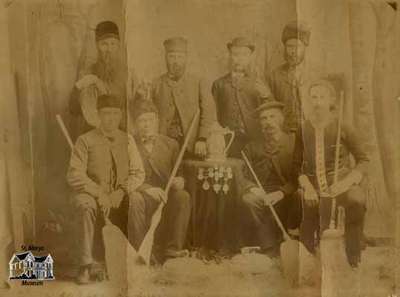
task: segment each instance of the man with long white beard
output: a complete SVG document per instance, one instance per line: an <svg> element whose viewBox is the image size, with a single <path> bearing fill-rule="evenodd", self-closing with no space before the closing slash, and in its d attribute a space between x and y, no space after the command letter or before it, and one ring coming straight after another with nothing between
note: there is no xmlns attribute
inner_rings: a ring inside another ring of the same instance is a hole
<svg viewBox="0 0 400 297"><path fill-rule="evenodd" d="M365 193L360 185L367 173L369 158L358 134L352 127L341 124L338 181L334 183L335 163L335 155L338 132L338 119L336 109L336 91L331 83L327 80L319 80L309 85L307 100L305 100L306 108L306 119L299 130L296 139L294 155L294 164L295 172L301 172L298 180L303 192L303 218L300 229L300 238L304 244L311 252L315 252L316 243L315 238L315 232L322 233L329 225L331 210L331 197L336 197L337 205L345 207L345 242L348 261L351 266L357 267L361 259L363 232L363 225L366 208L366 198Z"/></svg>
<svg viewBox="0 0 400 297"><path fill-rule="evenodd" d="M283 111L285 118L284 129L288 131L295 132L298 127L302 117L302 111L301 102L303 86L307 80L305 69L305 52L310 40L310 31L305 24L295 21L287 24L282 33L282 42L284 45L284 57L286 62L275 69L268 78L268 82L272 93L275 99L285 105Z"/></svg>
<svg viewBox="0 0 400 297"><path fill-rule="evenodd" d="M298 228L300 222L299 207L296 203L299 203L299 199L295 199L296 191L296 187L290 178L293 176L292 164L292 160L294 145L294 134L283 131L282 128L284 120L282 110L284 106L279 102L272 100L260 105L257 109L258 119L261 127L263 136L260 139L253 141L246 145L244 151L252 166L263 188L262 190L254 183L252 174L246 169L244 173L244 193L241 200L243 215L244 238L245 245L253 245L260 246L262 252L272 257L279 255L279 244L282 239L282 235L274 218L268 207L268 203L272 203L285 228L293 231Z"/></svg>
<svg viewBox="0 0 400 297"><path fill-rule="evenodd" d="M72 121L72 136L74 139L86 132L99 125L99 119L97 111L97 99L100 95L111 94L126 101L126 88L127 70L123 61L120 46L120 40L119 31L117 25L110 21L103 21L97 25L95 32L96 44L98 55L96 62L83 70L79 74L79 79L75 84L70 103L70 111L75 117ZM121 126L125 125L125 120L123 117ZM125 106L123 106L123 114L125 110Z"/></svg>

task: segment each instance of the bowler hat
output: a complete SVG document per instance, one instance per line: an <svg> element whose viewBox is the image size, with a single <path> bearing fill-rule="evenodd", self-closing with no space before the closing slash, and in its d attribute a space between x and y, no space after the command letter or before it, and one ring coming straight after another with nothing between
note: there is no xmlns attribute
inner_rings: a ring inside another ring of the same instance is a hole
<svg viewBox="0 0 400 297"><path fill-rule="evenodd" d="M96 27L95 32L96 37L96 41L100 41L101 40L109 37L113 37L120 40L118 27L114 22L110 21L102 21L104 22L100 22Z"/></svg>
<svg viewBox="0 0 400 297"><path fill-rule="evenodd" d="M282 42L285 44L287 40L292 39L296 39L300 40L307 46L309 45L310 37L311 33L308 27L305 23L296 21L292 21L286 25L282 33Z"/></svg>
<svg viewBox="0 0 400 297"><path fill-rule="evenodd" d="M97 100L97 109L100 110L100 109L109 107L114 108L122 108L122 103L120 99L114 95L108 94L104 94L106 95L100 95Z"/></svg>
<svg viewBox="0 0 400 297"><path fill-rule="evenodd" d="M244 37L235 37L231 42L227 43L227 47L230 51L231 49L231 48L235 46L238 47L248 47L252 52L255 50L255 46L253 42L251 42L248 38Z"/></svg>

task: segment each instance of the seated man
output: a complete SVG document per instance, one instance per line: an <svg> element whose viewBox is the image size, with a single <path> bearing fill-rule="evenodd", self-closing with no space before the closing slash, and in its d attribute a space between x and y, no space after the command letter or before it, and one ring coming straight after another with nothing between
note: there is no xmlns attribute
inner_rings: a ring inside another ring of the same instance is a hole
<svg viewBox="0 0 400 297"><path fill-rule="evenodd" d="M121 106L122 101L111 95L101 95L98 102L98 110L100 122L99 128L94 129L79 137L72 152L67 177L68 182L74 191L73 201L77 209L79 231L77 243L79 247L78 254L78 259L80 266L77 282L81 284L89 283L89 273L90 267L93 263L93 251L96 221L108 213L111 221L125 231L127 222L123 219L128 215L127 197L139 186L143 183L145 174L142 162L134 141L128 134L118 129L122 117Z"/></svg>
<svg viewBox="0 0 400 297"><path fill-rule="evenodd" d="M360 261L361 253L361 243L363 232L363 224L365 212L365 194L359 185L367 171L367 167L369 159L360 140L359 135L349 127L342 126L340 138L339 176L337 184L333 182L335 163L335 152L338 129L338 121L334 111L336 96L336 91L329 81L323 80L312 83L308 90L308 96L305 102L308 111L307 118L296 138L294 162L297 169L302 173L298 180L304 192L304 216L300 230L300 237L304 244L312 253L315 249L315 232L322 232L329 227L331 202L331 196L337 197L337 204L345 207L345 238L347 257L351 266L357 267ZM355 167L351 166L350 154L355 159Z"/></svg>
<svg viewBox="0 0 400 297"><path fill-rule="evenodd" d="M282 235L274 218L268 207L268 203L273 203L274 207L284 226L290 229L296 229L299 224L300 216L293 212L299 208L292 205L299 200L293 198L296 188L290 181L292 160L292 156L294 145L294 135L282 131L284 119L282 111L284 104L273 100L262 104L257 108L258 118L263 134L263 138L257 141L253 141L246 145L244 151L252 166L265 191L261 189L253 182L254 178L246 167L245 173L244 186L245 192L242 197L242 201L244 212L244 222L245 230L244 234L255 234L255 241L250 244L262 247L261 250L271 256L277 256L279 252L279 244L282 239Z"/></svg>
<svg viewBox="0 0 400 297"><path fill-rule="evenodd" d="M163 261L169 258L184 256L185 252L183 250L190 217L191 206L189 193L184 190L184 181L183 177L175 177L167 198L164 191L178 155L179 153L179 146L177 141L164 135L158 133L159 122L158 121L158 113L156 108L150 100L139 100L133 106L132 113L132 117L134 121L135 137L138 148L143 160L146 176L144 184L139 187L132 198L130 208L133 221L132 236L135 248L138 249L143 240L150 225L152 216L160 203L166 203L160 224L155 235L155 240L159 253L154 250L157 259Z"/></svg>

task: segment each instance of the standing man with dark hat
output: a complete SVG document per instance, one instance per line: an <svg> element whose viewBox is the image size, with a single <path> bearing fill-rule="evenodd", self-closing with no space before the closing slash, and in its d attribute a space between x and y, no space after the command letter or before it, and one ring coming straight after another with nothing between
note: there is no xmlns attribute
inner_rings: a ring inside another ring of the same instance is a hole
<svg viewBox="0 0 400 297"><path fill-rule="evenodd" d="M259 121L262 131L262 137L247 144L244 151L264 189L261 189L253 182L254 178L246 167L244 174L244 193L241 198L243 217L244 235L250 235L254 237L247 239L252 241L245 244L261 246L262 251L272 256L277 256L279 252L279 245L282 239L282 235L274 218L268 207L268 203L272 203L285 228L292 232L299 227L301 217L299 211L296 187L292 180L293 172L292 163L295 139L294 134L283 131L284 118L283 113L283 104L274 100L270 100L257 108L255 118Z"/></svg>
<svg viewBox="0 0 400 297"><path fill-rule="evenodd" d="M150 226L152 216L160 203L167 203L163 210L162 218L157 230L155 237L156 248L154 250L156 253L158 260L164 261L170 258L182 257L187 253L183 250L190 217L191 205L189 193L184 188L184 179L179 173L174 179L170 190L167 197L164 191L179 153L179 145L177 141L165 135L159 133L159 112L150 100L138 100L132 106L131 113L134 123L134 136L141 156L143 160L145 171L145 182L137 189L132 198L130 207L133 221L130 238L133 238L133 244L135 248L139 248Z"/></svg>
<svg viewBox="0 0 400 297"><path fill-rule="evenodd" d="M337 198L337 204L345 208L345 244L349 264L354 267L358 266L361 258L363 231L363 225L366 208L365 194L360 185L368 169L369 158L358 134L353 128L345 125L341 126L338 178L338 182L334 183L335 154L338 134L338 119L335 110L337 94L332 84L326 80L319 80L310 84L305 102L307 106L307 118L304 122L296 137L294 160L294 166L300 174L298 181L304 193L303 218L300 230L300 237L304 244L311 252L315 252L316 240L316 232L322 232L329 227L331 202L331 195ZM355 162L353 166L352 158Z"/></svg>
<svg viewBox="0 0 400 297"><path fill-rule="evenodd" d="M310 40L310 31L304 23L293 21L286 25L282 33L282 42L284 46L284 57L286 61L285 63L274 70L269 78L269 83L272 93L276 100L281 102L285 105L283 110L285 118L284 129L288 131L295 132L297 129L303 116L301 103L303 88L307 79L306 77L304 61L306 48L309 44Z"/></svg>
<svg viewBox="0 0 400 297"><path fill-rule="evenodd" d="M72 152L67 176L67 180L74 191L73 203L77 209L78 225L78 259L80 267L77 282L81 284L88 284L90 277L90 269L94 261L93 248L99 243L95 242L96 222L109 212L109 217L112 222L117 225L126 233L127 224L133 221L132 213L128 213L128 205L135 190L144 182L145 174L141 158L133 138L118 128L122 117L121 100L111 95L100 95L97 106L100 123L97 127L79 137Z"/></svg>
<svg viewBox="0 0 400 297"><path fill-rule="evenodd" d="M72 131L73 139L99 125L99 119L96 106L98 96L106 94L112 94L126 101L126 89L127 69L122 58L123 56L120 46L120 37L118 27L114 22L108 21L103 21L98 24L95 30L96 45L98 54L96 63L84 68L79 74L79 78L74 87L70 103L70 109L75 118L72 122L73 127ZM124 118L121 122L125 123Z"/></svg>
<svg viewBox="0 0 400 297"><path fill-rule="evenodd" d="M237 37L227 44L230 57L231 67L231 72L213 82L212 91L217 110L217 117L220 124L235 132L235 138L230 150L229 155L238 157L243 146L252 139L256 139L260 134L260 129L257 121L254 117L254 112L257 107L270 96L270 89L250 70L251 62L255 48L254 44L248 39L244 37Z"/></svg>
<svg viewBox="0 0 400 297"><path fill-rule="evenodd" d="M174 139L181 144L187 132L191 122L198 109L200 109L200 116L195 128L195 132L189 141L188 151L195 153L197 156L204 157L207 153L206 143L205 141L208 136L208 129L216 120L216 116L215 105L212 99L209 87L205 81L189 73L186 68L188 55L188 48L187 40L181 37L175 37L164 40L165 58L168 72L153 81L151 96L153 101L159 112L160 133Z"/></svg>

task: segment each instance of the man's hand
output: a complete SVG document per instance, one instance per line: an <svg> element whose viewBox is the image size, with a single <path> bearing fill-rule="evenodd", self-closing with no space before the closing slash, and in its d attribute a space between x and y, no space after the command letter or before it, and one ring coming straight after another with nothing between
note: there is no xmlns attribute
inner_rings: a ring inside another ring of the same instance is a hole
<svg viewBox="0 0 400 297"><path fill-rule="evenodd" d="M167 196L164 190L158 187L152 187L145 190L145 192L149 195L153 197L156 201L166 203L167 201Z"/></svg>
<svg viewBox="0 0 400 297"><path fill-rule="evenodd" d="M355 170L352 170L346 177L340 181L331 185L329 189L329 193L334 197L335 197L348 191L352 185L358 184L360 183L362 179L362 175L359 171Z"/></svg>
<svg viewBox="0 0 400 297"><path fill-rule="evenodd" d="M110 202L112 208L117 208L119 207L124 196L124 193L122 189L118 189L110 194L109 198Z"/></svg>
<svg viewBox="0 0 400 297"><path fill-rule="evenodd" d="M251 187L249 191L256 196L262 198L264 198L266 194L264 190L258 187Z"/></svg>
<svg viewBox="0 0 400 297"><path fill-rule="evenodd" d="M284 198L284 193L281 191L274 191L276 192L272 192L265 195L264 202L267 205L273 205L279 201Z"/></svg>
<svg viewBox="0 0 400 297"><path fill-rule="evenodd" d="M184 186L185 182L183 177L175 177L172 182L171 187L176 190L183 190L184 188Z"/></svg>
<svg viewBox="0 0 400 297"><path fill-rule="evenodd" d="M265 85L267 84L263 83L260 79L257 79L255 83L255 88L261 98L266 98L270 97L271 94L269 88Z"/></svg>
<svg viewBox="0 0 400 297"><path fill-rule="evenodd" d="M254 187L250 189L250 192L264 200L265 205L269 205L269 204L273 205L284 197L284 193L281 191L277 191L269 193L267 193L262 189L258 187Z"/></svg>
<svg viewBox="0 0 400 297"><path fill-rule="evenodd" d="M111 205L110 197L105 193L104 192L100 194L97 200L98 203L101 209L104 213L108 213L110 209Z"/></svg>
<svg viewBox="0 0 400 297"><path fill-rule="evenodd" d="M151 100L151 82L148 81L144 79L142 79L139 83L136 92L138 96L142 99L147 100Z"/></svg>
<svg viewBox="0 0 400 297"><path fill-rule="evenodd" d="M200 140L195 143L194 151L196 155L203 158L204 157L207 155L207 148L206 141L202 140Z"/></svg>
<svg viewBox="0 0 400 297"><path fill-rule="evenodd" d="M85 88L91 85L96 84L99 79L96 75L90 74L83 76L79 81L75 83L75 85L79 90L83 88Z"/></svg>
<svg viewBox="0 0 400 297"><path fill-rule="evenodd" d="M98 90L101 95L108 94L109 92L109 91L106 85L103 81L98 78L97 79L95 83L96 86Z"/></svg>
<svg viewBox="0 0 400 297"><path fill-rule="evenodd" d="M310 185L303 188L304 194L304 198L305 202L309 207L313 207L317 206L319 202L319 198L317 193L313 186L311 185Z"/></svg>

